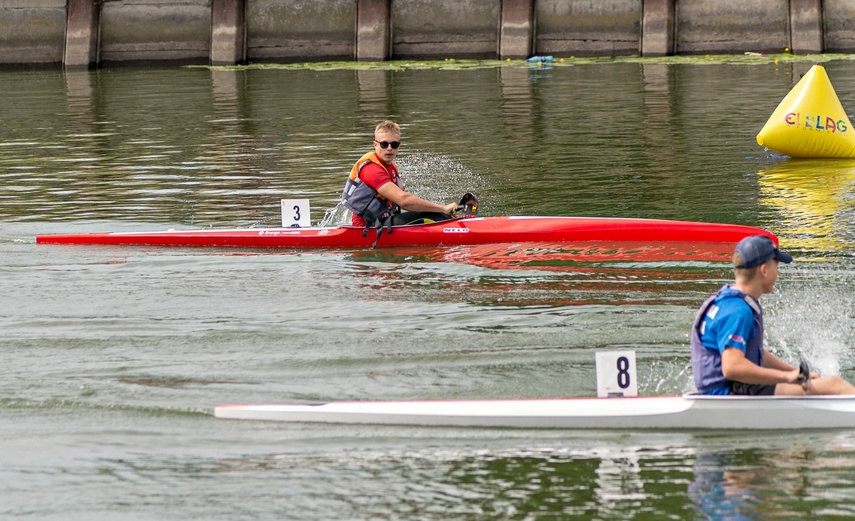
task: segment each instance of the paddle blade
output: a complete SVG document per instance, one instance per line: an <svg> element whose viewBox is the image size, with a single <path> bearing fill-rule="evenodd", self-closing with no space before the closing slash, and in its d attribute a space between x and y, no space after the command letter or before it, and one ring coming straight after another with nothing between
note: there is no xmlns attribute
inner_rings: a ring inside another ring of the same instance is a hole
<svg viewBox="0 0 855 521"><path fill-rule="evenodd" d="M800 358L799 371L798 383L802 384L806 382L810 379L810 368L808 362L804 357Z"/></svg>
<svg viewBox="0 0 855 521"><path fill-rule="evenodd" d="M467 217L473 217L477 215L477 209L478 203L477 198L472 192L467 192L462 198L457 208L457 212Z"/></svg>

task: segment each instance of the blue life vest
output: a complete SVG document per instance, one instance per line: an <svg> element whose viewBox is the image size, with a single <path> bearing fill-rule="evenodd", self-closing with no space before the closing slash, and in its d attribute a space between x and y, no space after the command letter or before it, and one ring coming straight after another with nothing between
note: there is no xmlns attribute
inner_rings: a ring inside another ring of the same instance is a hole
<svg viewBox="0 0 855 521"><path fill-rule="evenodd" d="M764 328L762 309L758 301L745 293L726 284L717 293L706 300L702 305L694 320L690 337L692 364L695 385L700 393L705 394L714 389L723 386L729 387L731 381L724 377L722 370L721 353L715 348L708 348L700 341L706 323L704 319L708 316L713 320L718 307L715 305L724 299L733 298L743 299L751 309L754 320L754 335L746 342L746 358L757 365L762 367L764 350L763 346Z"/></svg>

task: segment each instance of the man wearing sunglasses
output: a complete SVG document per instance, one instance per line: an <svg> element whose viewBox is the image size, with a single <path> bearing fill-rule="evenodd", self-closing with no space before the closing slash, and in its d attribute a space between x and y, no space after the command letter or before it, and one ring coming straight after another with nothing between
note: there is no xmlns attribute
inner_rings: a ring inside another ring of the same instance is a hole
<svg viewBox="0 0 855 521"><path fill-rule="evenodd" d="M380 228L385 225L389 226L448 220L457 207L457 203L442 205L425 200L405 191L395 161L400 144L401 131L397 123L387 120L377 125L374 132L373 151L362 156L352 169L345 186L342 197L345 206L353 212L352 223L356 226L365 226L365 235L371 227Z"/></svg>

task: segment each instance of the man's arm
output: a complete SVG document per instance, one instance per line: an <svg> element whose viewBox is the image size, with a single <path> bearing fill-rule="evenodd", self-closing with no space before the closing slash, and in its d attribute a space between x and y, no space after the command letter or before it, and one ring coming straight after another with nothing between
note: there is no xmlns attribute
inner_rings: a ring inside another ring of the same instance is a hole
<svg viewBox="0 0 855 521"><path fill-rule="evenodd" d="M728 346L722 353L722 371L726 379L742 382L748 384L763 384L794 383L798 382L799 370L779 359L770 353L764 353L764 367L758 366L746 358L742 350Z"/></svg>
<svg viewBox="0 0 855 521"><path fill-rule="evenodd" d="M433 212L449 214L453 213L457 207L457 203L450 203L443 206L423 199L402 190L394 183L389 182L384 184L378 189L378 193L385 198L400 206L404 210L416 212Z"/></svg>
<svg viewBox="0 0 855 521"><path fill-rule="evenodd" d="M798 368L778 358L778 357L765 350L763 358L763 367L772 369L776 369L786 371L798 370Z"/></svg>

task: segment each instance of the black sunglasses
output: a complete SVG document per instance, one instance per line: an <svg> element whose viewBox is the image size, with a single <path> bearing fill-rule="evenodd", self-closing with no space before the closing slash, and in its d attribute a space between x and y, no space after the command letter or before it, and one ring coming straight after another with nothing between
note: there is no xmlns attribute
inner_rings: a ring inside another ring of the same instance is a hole
<svg viewBox="0 0 855 521"><path fill-rule="evenodd" d="M386 149L389 145L390 146L394 149L398 149L400 145L400 141L378 141L376 140L374 141L380 145L382 149Z"/></svg>

